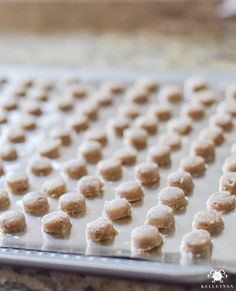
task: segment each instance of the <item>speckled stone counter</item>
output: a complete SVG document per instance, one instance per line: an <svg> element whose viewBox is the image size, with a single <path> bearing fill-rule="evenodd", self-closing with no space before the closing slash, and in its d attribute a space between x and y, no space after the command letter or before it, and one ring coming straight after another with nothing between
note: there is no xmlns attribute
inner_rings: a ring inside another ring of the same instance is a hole
<svg viewBox="0 0 236 291"><path fill-rule="evenodd" d="M223 70L236 70L236 38L229 35L174 35L158 34L143 32L136 32L131 34L123 33L107 33L103 34L83 33L68 35L12 35L0 34L0 64L47 65L67 65L83 67L145 69L200 69ZM150 291L160 290L160 291L200 290L200 285L194 287L166 285L150 282L142 282L135 280L116 279L107 277L98 277L76 273L16 267L0 266L0 290L78 290L93 291L97 290L106 291L139 291L143 290Z"/></svg>

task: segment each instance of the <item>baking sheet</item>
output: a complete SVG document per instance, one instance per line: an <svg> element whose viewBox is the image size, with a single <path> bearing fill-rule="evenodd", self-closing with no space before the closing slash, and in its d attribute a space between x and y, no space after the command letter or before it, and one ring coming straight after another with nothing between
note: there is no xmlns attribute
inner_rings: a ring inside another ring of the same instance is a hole
<svg viewBox="0 0 236 291"><path fill-rule="evenodd" d="M161 170L161 182L159 188L152 190L145 189L145 196L143 204L132 207L133 212L133 216L132 220L124 224L114 224L119 230L119 234L112 243L107 245L91 243L87 244L85 237L85 231L86 223L97 218L101 213L105 201L114 198L114 189L121 181L114 183L107 183L105 192L102 198L90 200L86 200L88 208L86 215L79 219L72 219L73 223L72 233L69 239L56 239L42 233L40 219L26 214L28 229L25 235L19 237L1 236L1 245L9 247L56 251L70 253L88 254L93 255L131 257L130 248L130 231L136 226L144 223L147 210L157 204L157 195L161 188L166 187L166 177L168 173L177 169L181 158L189 152L189 141L193 140L198 135L200 128L207 126L207 118L202 122L198 122L194 123L194 132L187 138L183 138L183 150L172 154L172 167L166 170ZM193 216L197 211L205 208L205 203L209 194L218 190L218 182L219 178L222 173L221 169L223 161L230 153L230 146L236 135L236 130L226 135L227 141L225 144L217 149L216 161L208 166L206 174L204 178L194 179L195 186L193 194L189 198L189 203L186 213L175 215L176 221L176 232L171 236L166 237L162 250L161 255L153 256L145 256L144 259L154 259L164 262L173 262L177 263L181 262L181 258L179 254L179 245L183 234L191 230L191 225ZM222 215L225 222L225 228L222 235L213 238L213 252L212 257L215 262L221 262L221 264L227 266L233 270L236 262L236 253L234 249L236 241L236 228L234 223L236 216L235 211L228 214ZM46 76L52 79L65 77L71 75L78 75L85 79L91 79L92 83L106 79L112 79L130 82L139 76L137 73L112 72L98 72L90 71L64 70L56 71L52 69L19 70L21 77L31 75L41 78ZM35 146L20 149L22 153L22 158L21 162L14 166L20 169L27 161L34 151L34 147L47 136L47 128L48 122L53 125L57 126L59 119L64 118L64 114L59 114L54 111L55 105L52 101L49 107L45 105L44 111L49 115L45 120L41 122L40 127L44 129L42 134L37 134L35 139L34 132L30 138ZM60 165L66 159L74 156L81 141L82 137L74 138L78 140L72 146L64 151L62 157L54 162L55 170L52 176L60 172ZM161 82L178 83L187 75L181 74L167 74L157 74L156 76ZM214 83L218 90L222 90L223 85L230 78L209 75L211 80ZM105 156L109 156L113 151L115 147L121 147L122 141L112 138L111 147L105 151ZM30 175L32 190L39 189L42 183L45 178L36 178ZM113 112L109 109L102 109L103 113L99 126L106 122L109 117L113 116ZM13 208L17 207L21 208L20 196L11 195L12 199L17 202L11 206ZM126 168L123 181L133 177L133 168L130 169ZM159 134L165 130L163 125L156 137L152 137L149 144L155 144ZM58 203L56 200L50 199L51 205L51 210L57 209ZM69 189L72 190L76 188L76 183L72 181L68 181ZM8 73L15 77L17 74L17 70L9 68ZM142 151L139 155L139 161L144 160L146 151ZM3 129L1 136L1 140L3 143L7 129ZM12 122L17 122L18 116L13 112ZM90 175L95 171L95 166L89 167ZM180 113L177 106L175 112L176 116ZM213 108L207 111L209 115L215 109ZM59 98L57 91L53 98ZM121 95L116 102L121 103ZM7 71L5 67L1 71ZM11 163L7 167L12 168ZM142 107L144 113L146 108ZM5 183L3 178L1 184ZM221 82L218 81L220 77Z"/></svg>

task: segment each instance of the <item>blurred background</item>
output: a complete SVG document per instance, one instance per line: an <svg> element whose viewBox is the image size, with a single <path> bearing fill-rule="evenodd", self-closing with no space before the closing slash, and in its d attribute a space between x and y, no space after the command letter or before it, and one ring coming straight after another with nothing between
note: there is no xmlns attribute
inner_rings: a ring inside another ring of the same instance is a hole
<svg viewBox="0 0 236 291"><path fill-rule="evenodd" d="M234 70L236 63L236 20L234 16L236 11L236 0L166 0L160 1L154 0L16 0L0 0L0 64L25 64L70 65L82 67L113 67L149 69L177 68L186 69L198 68L202 69L207 68L215 70Z"/></svg>

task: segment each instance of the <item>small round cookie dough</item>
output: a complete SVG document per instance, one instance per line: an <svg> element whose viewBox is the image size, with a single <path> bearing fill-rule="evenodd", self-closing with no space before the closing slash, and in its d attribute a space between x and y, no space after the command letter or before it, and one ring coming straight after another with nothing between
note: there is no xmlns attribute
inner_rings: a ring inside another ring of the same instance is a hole
<svg viewBox="0 0 236 291"><path fill-rule="evenodd" d="M159 136L158 143L158 144L168 146L172 152L173 152L177 151L181 149L182 142L181 141L181 137L177 134L173 132L165 133Z"/></svg>
<svg viewBox="0 0 236 291"><path fill-rule="evenodd" d="M145 130L141 128L131 128L125 130L124 135L125 143L134 148L137 150L142 150L146 148L147 147L148 137L146 130Z"/></svg>
<svg viewBox="0 0 236 291"><path fill-rule="evenodd" d="M180 170L177 170L177 171L170 173L167 178L168 184L168 185L173 187L177 187L183 190L185 195L187 196L191 194L193 192L194 186L193 180L192 177L188 172Z"/></svg>
<svg viewBox="0 0 236 291"><path fill-rule="evenodd" d="M17 109L18 107L18 101L15 97L7 96L3 99L2 98L1 104L2 108L7 111L12 111Z"/></svg>
<svg viewBox="0 0 236 291"><path fill-rule="evenodd" d="M53 130L51 134L52 137L56 139L59 139L62 145L63 146L67 146L71 145L72 141L72 138L70 130L64 128L58 129L60 128Z"/></svg>
<svg viewBox="0 0 236 291"><path fill-rule="evenodd" d="M215 146L213 142L208 140L199 139L194 141L193 141L191 145L191 149L190 151L192 155L201 156L205 161L207 163L213 162L215 158Z"/></svg>
<svg viewBox="0 0 236 291"><path fill-rule="evenodd" d="M17 194L23 194L28 191L30 187L29 182L29 180L27 176L24 172L19 170L15 170L7 175L6 180L7 184L10 189L12 193Z"/></svg>
<svg viewBox="0 0 236 291"><path fill-rule="evenodd" d="M69 160L65 163L64 167L63 167L66 174L72 179L77 180L84 176L85 176L88 174L88 170L87 165L84 159L80 157L77 158Z"/></svg>
<svg viewBox="0 0 236 291"><path fill-rule="evenodd" d="M32 191L34 192L30 192L25 195L22 200L24 208L24 210L32 215L36 216L40 216L43 215L48 212L49 208L49 204L46 196L42 193L37 191Z"/></svg>
<svg viewBox="0 0 236 291"><path fill-rule="evenodd" d="M224 213L228 212L235 208L236 204L236 199L233 194L231 196L229 192L222 191L220 192L216 192L210 195L206 203L209 210L218 211L216 212Z"/></svg>
<svg viewBox="0 0 236 291"><path fill-rule="evenodd" d="M19 87L27 89L33 87L35 83L35 82L32 78L28 77L23 79L22 79L18 81L18 85Z"/></svg>
<svg viewBox="0 0 236 291"><path fill-rule="evenodd" d="M159 183L160 179L160 177L159 168L157 164L152 162L145 162L138 164L135 168L135 176L136 178L141 184L146 186L150 186L154 184Z"/></svg>
<svg viewBox="0 0 236 291"><path fill-rule="evenodd" d="M232 130L233 126L234 126L232 118L229 114L225 113L218 113L210 118L210 123L211 125L220 127L223 131L227 132Z"/></svg>
<svg viewBox="0 0 236 291"><path fill-rule="evenodd" d="M158 123L155 117L153 116L140 116L135 120L134 124L136 127L144 129L150 135L155 135L157 133L158 129Z"/></svg>
<svg viewBox="0 0 236 291"><path fill-rule="evenodd" d="M102 147L100 143L96 141L88 140L86 141L84 141L79 148L78 152L79 152L86 161L87 163L92 164L96 164L102 159L103 155L102 151Z"/></svg>
<svg viewBox="0 0 236 291"><path fill-rule="evenodd" d="M152 93L158 90L159 89L159 85L158 81L150 77L143 77L141 78L137 80L136 79L135 86L136 88L148 91L151 93Z"/></svg>
<svg viewBox="0 0 236 291"><path fill-rule="evenodd" d="M55 177L48 180L42 185L42 189L43 193L44 193L53 198L58 198L62 195L67 192L67 186L64 180L60 177Z"/></svg>
<svg viewBox="0 0 236 291"><path fill-rule="evenodd" d="M83 114L91 121L96 121L98 119L99 111L99 106L96 101L90 101L92 102L88 102L82 109L82 114Z"/></svg>
<svg viewBox="0 0 236 291"><path fill-rule="evenodd" d="M62 237L60 238L66 237L70 234L72 226L72 224L69 215L65 212L61 210L58 210L47 214L42 218L42 222L43 230L44 232L56 237Z"/></svg>
<svg viewBox="0 0 236 291"><path fill-rule="evenodd" d="M229 172L224 174L220 177L219 187L221 192L222 191L226 191L230 193L232 195L236 195L236 173L232 172Z"/></svg>
<svg viewBox="0 0 236 291"><path fill-rule="evenodd" d="M0 159L0 177L4 175L5 173L5 172L2 161Z"/></svg>
<svg viewBox="0 0 236 291"><path fill-rule="evenodd" d="M169 167L171 164L171 151L169 146L165 145L158 145L150 148L148 152L149 158L152 162L156 163L159 167Z"/></svg>
<svg viewBox="0 0 236 291"><path fill-rule="evenodd" d="M27 95L27 88L21 87L23 86L19 86L15 88L13 88L12 93L13 96L16 97L26 97Z"/></svg>
<svg viewBox="0 0 236 291"><path fill-rule="evenodd" d="M26 139L26 135L24 131L20 128L12 128L9 130L8 137L9 142L14 143L14 144L21 143L25 142Z"/></svg>
<svg viewBox="0 0 236 291"><path fill-rule="evenodd" d="M60 155L61 144L60 140L56 139L50 139L46 141L45 141L40 145L39 150L40 155L47 158L53 159L57 159Z"/></svg>
<svg viewBox="0 0 236 291"><path fill-rule="evenodd" d="M205 80L205 78L201 76L193 76L186 79L184 85L184 89L185 95L188 95L195 92L198 92L207 90L209 86L207 80Z"/></svg>
<svg viewBox="0 0 236 291"><path fill-rule="evenodd" d="M6 112L5 111L0 109L0 124L3 125L1 124L6 124L8 121L8 117Z"/></svg>
<svg viewBox="0 0 236 291"><path fill-rule="evenodd" d="M223 230L224 226L224 222L220 214L214 211L206 210L201 210L195 214L193 222L193 228L196 229L202 229L207 231L212 235L213 235L217 234Z"/></svg>
<svg viewBox="0 0 236 291"><path fill-rule="evenodd" d="M184 105L182 110L183 114L194 121L199 121L203 119L205 115L205 111L204 106L197 102L192 102Z"/></svg>
<svg viewBox="0 0 236 291"><path fill-rule="evenodd" d="M26 116L22 116L22 118L20 120L20 124L22 129L28 131L32 131L36 129L37 128L37 124L35 119L36 118L30 115L24 115Z"/></svg>
<svg viewBox="0 0 236 291"><path fill-rule="evenodd" d="M155 226L149 225L144 225L136 227L132 230L131 235L131 248L140 252L145 252L150 251L161 246L163 242L163 238Z"/></svg>
<svg viewBox="0 0 236 291"><path fill-rule="evenodd" d="M122 148L115 152L114 157L120 160L122 165L125 166L133 166L137 161L137 152L136 150L132 148L126 147L127 148Z"/></svg>
<svg viewBox="0 0 236 291"><path fill-rule="evenodd" d="M103 195L104 189L104 184L102 180L98 177L94 176L83 176L79 181L77 187L79 193L83 194L86 198L90 198L99 197Z"/></svg>
<svg viewBox="0 0 236 291"><path fill-rule="evenodd" d="M0 189L0 211L3 211L9 208L11 201L10 203L10 199L7 191L3 189Z"/></svg>
<svg viewBox="0 0 236 291"><path fill-rule="evenodd" d="M60 111L67 112L71 111L74 107L74 101L71 97L65 96L66 97L61 97L58 101L58 105L57 103L58 108Z"/></svg>
<svg viewBox="0 0 236 291"><path fill-rule="evenodd" d="M228 84L225 89L225 95L226 99L231 100L232 100L236 101L236 84L235 82L231 82L233 83Z"/></svg>
<svg viewBox="0 0 236 291"><path fill-rule="evenodd" d="M193 98L194 98L203 105L207 107L211 106L218 102L219 98L216 93L212 90L203 90L205 91L196 92L194 93Z"/></svg>
<svg viewBox="0 0 236 291"><path fill-rule="evenodd" d="M171 131L171 132L173 131L178 134L181 135L187 135L191 133L192 129L192 124L190 120L186 118L172 118L167 124L167 130Z"/></svg>
<svg viewBox="0 0 236 291"><path fill-rule="evenodd" d="M149 224L154 226L160 231L168 232L169 231L173 228L175 224L175 220L172 208L168 206L163 204L159 204L159 205L153 207L147 212L146 219L146 224Z"/></svg>
<svg viewBox="0 0 236 291"><path fill-rule="evenodd" d="M43 157L37 157L33 159L32 159L30 163L30 169L32 173L36 176L43 177L50 175L53 169L51 163L50 159Z"/></svg>
<svg viewBox="0 0 236 291"><path fill-rule="evenodd" d="M208 127L207 127L201 131L199 137L204 140L208 140L212 141L215 145L215 146L219 146L220 145L225 141L225 137L224 136L223 131L220 127L216 126L210 126Z"/></svg>
<svg viewBox="0 0 236 291"><path fill-rule="evenodd" d="M120 198L124 198L128 201L130 202L134 202L142 200L144 196L144 193L139 183L135 181L128 181L121 183L116 189L116 196Z"/></svg>
<svg viewBox="0 0 236 291"><path fill-rule="evenodd" d="M101 128L92 128L94 129L89 129L85 134L85 139L99 142L100 143L102 147L106 147L108 143L108 138L107 134L105 130Z"/></svg>
<svg viewBox="0 0 236 291"><path fill-rule="evenodd" d="M206 168L205 161L202 157L198 156L187 156L183 158L180 163L180 169L181 169L189 173L194 177L200 177L204 175L205 173Z"/></svg>
<svg viewBox="0 0 236 291"><path fill-rule="evenodd" d="M93 97L96 101L100 107L107 107L112 105L113 103L113 95L112 97L109 93L103 92L97 92Z"/></svg>
<svg viewBox="0 0 236 291"><path fill-rule="evenodd" d="M111 129L114 134L119 137L122 137L124 133L124 131L130 127L131 123L131 122L128 118L122 117L116 117L108 121L108 125Z"/></svg>
<svg viewBox="0 0 236 291"><path fill-rule="evenodd" d="M188 203L187 199L185 198L185 194L183 190L181 188L170 186L172 187L166 187L161 190L158 195L158 198L161 203L162 204L166 205L172 208L174 212L180 212L186 209L186 207Z"/></svg>
<svg viewBox="0 0 236 291"><path fill-rule="evenodd" d="M236 155L232 155L234 156L231 156L227 158L226 159L224 163L222 168L224 173L231 172L236 172Z"/></svg>
<svg viewBox="0 0 236 291"><path fill-rule="evenodd" d="M219 105L217 109L218 112L220 113L224 113L229 114L232 118L236 117L236 103L235 101L227 100L223 102L222 101Z"/></svg>
<svg viewBox="0 0 236 291"><path fill-rule="evenodd" d="M138 104L144 104L148 102L149 96L150 93L147 90L135 87L134 87L130 89L125 93L124 100L130 102L132 102Z"/></svg>
<svg viewBox="0 0 236 291"><path fill-rule="evenodd" d="M88 88L85 88L87 87L81 85L80 83L79 85L75 85L70 87L69 88L67 92L68 96L69 96L75 99L81 99L87 96L88 94Z"/></svg>
<svg viewBox="0 0 236 291"><path fill-rule="evenodd" d="M131 103L130 105L129 103L124 105L120 108L119 113L119 115L126 118L133 120L140 116L141 115L141 111L140 107L136 105Z"/></svg>
<svg viewBox="0 0 236 291"><path fill-rule="evenodd" d="M29 114L32 115L37 116L41 116L43 113L41 108L41 104L39 102L33 101L27 101L23 106L24 111Z"/></svg>
<svg viewBox="0 0 236 291"><path fill-rule="evenodd" d="M118 220L124 218L130 217L132 214L131 206L129 202L124 198L118 198L108 201L106 201L104 205L104 211L108 219L113 220L111 221Z"/></svg>
<svg viewBox="0 0 236 291"><path fill-rule="evenodd" d="M49 97L48 92L47 92L44 90L40 88L36 88L31 92L30 93L29 98L30 98L37 101L42 102L47 102Z"/></svg>
<svg viewBox="0 0 236 291"><path fill-rule="evenodd" d="M181 251L182 251L196 255L197 254L210 253L212 249L212 246L211 237L208 231L204 230L194 230L184 235L181 241L181 247L180 245Z"/></svg>
<svg viewBox="0 0 236 291"><path fill-rule="evenodd" d="M163 104L152 105L149 110L151 115L153 115L161 122L165 122L172 118L172 110L171 106L167 103L161 103Z"/></svg>
<svg viewBox="0 0 236 291"><path fill-rule="evenodd" d="M10 144L5 143L4 145L1 145L0 150L0 156L3 161L14 161L18 159L18 154L15 146L9 143Z"/></svg>
<svg viewBox="0 0 236 291"><path fill-rule="evenodd" d="M103 83L101 87L101 91L103 92L107 92L115 95L123 93L126 89L126 86L123 84L119 82L115 81L107 81Z"/></svg>
<svg viewBox="0 0 236 291"><path fill-rule="evenodd" d="M80 133L85 131L89 128L90 124L89 126L89 120L86 116L82 114L79 114L75 116L71 119L70 124L71 128L77 133Z"/></svg>
<svg viewBox="0 0 236 291"><path fill-rule="evenodd" d="M11 210L4 212L0 217L0 228L2 233L9 234L21 233L26 231L26 222L24 214L20 211L16 210Z"/></svg>
<svg viewBox="0 0 236 291"><path fill-rule="evenodd" d="M86 204L84 196L75 192L70 192L63 194L59 199L59 205L60 209L64 211L69 215L73 217L79 217L83 215L86 211Z"/></svg>
<svg viewBox="0 0 236 291"><path fill-rule="evenodd" d="M236 155L236 142L232 144L231 149L231 153L232 155Z"/></svg>
<svg viewBox="0 0 236 291"><path fill-rule="evenodd" d="M122 166L120 160L119 160L115 158L109 158L111 159L106 159L99 162L97 166L98 173L106 180L109 181L117 181L121 179L122 177Z"/></svg>
<svg viewBox="0 0 236 291"><path fill-rule="evenodd" d="M118 232L117 230L116 230L111 222L102 217L100 217L95 220L88 223L86 229L87 239L92 241L95 242L99 242L104 241L113 240L116 234L117 236Z"/></svg>
<svg viewBox="0 0 236 291"><path fill-rule="evenodd" d="M161 87L158 93L158 97L161 103L162 102L166 102L174 104L181 102L183 98L181 90L178 86L172 85L166 85Z"/></svg>

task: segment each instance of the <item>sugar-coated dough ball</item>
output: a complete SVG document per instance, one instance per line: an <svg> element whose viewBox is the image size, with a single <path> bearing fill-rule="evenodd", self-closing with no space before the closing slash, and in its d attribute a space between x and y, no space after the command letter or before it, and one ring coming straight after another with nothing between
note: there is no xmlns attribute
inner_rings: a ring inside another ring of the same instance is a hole
<svg viewBox="0 0 236 291"><path fill-rule="evenodd" d="M136 178L141 184L146 185L151 185L160 181L160 177L159 168L157 164L152 162L144 162L142 163L141 163L135 167L135 176Z"/></svg>
<svg viewBox="0 0 236 291"><path fill-rule="evenodd" d="M141 187L138 182L134 181L128 181L121 183L116 189L116 196L118 197L127 199L129 202L133 202L138 201L143 199L144 195L144 193Z"/></svg>
<svg viewBox="0 0 236 291"><path fill-rule="evenodd" d="M142 150L146 148L147 147L147 143L148 137L147 133L144 129L140 128L131 128L126 130L125 129L124 136L125 142L132 147L133 147L137 150Z"/></svg>
<svg viewBox="0 0 236 291"><path fill-rule="evenodd" d="M130 88L126 93L124 97L125 101L138 104L143 104L147 102L148 102L149 97L150 93L147 90L135 87L131 88Z"/></svg>
<svg viewBox="0 0 236 291"><path fill-rule="evenodd" d="M11 201L10 203L10 199L7 191L3 189L1 189L0 192L0 211L3 211L9 208Z"/></svg>
<svg viewBox="0 0 236 291"><path fill-rule="evenodd" d="M162 204L166 205L172 208L174 212L179 212L185 210L188 203L188 202L182 189L181 188L170 186L172 187L166 187L161 190L158 195L159 200L161 203Z"/></svg>
<svg viewBox="0 0 236 291"><path fill-rule="evenodd" d="M90 164L96 164L102 159L103 155L102 151L102 147L100 143L96 141L95 141L90 140L83 142L81 146L79 148L79 152L86 161Z"/></svg>
<svg viewBox="0 0 236 291"><path fill-rule="evenodd" d="M150 135L155 135L157 132L158 128L158 124L157 119L153 116L141 116L137 118L134 123L135 126L144 129Z"/></svg>
<svg viewBox="0 0 236 291"><path fill-rule="evenodd" d="M172 186L180 188L184 191L185 195L187 195L191 194L194 188L194 185L192 177L188 172L180 170L177 170L177 171L170 173L167 178L169 187L170 186Z"/></svg>
<svg viewBox="0 0 236 291"><path fill-rule="evenodd" d="M194 217L193 224L193 228L196 229L202 229L206 230L211 234L216 234L222 231L224 227L224 222L221 216L217 212L208 210L204 210L197 212Z"/></svg>
<svg viewBox="0 0 236 291"><path fill-rule="evenodd" d="M192 124L190 120L186 118L172 118L167 124L167 128L169 131L173 131L180 135L189 135L192 130Z"/></svg>
<svg viewBox="0 0 236 291"><path fill-rule="evenodd" d="M180 150L182 142L181 143L181 139L179 135L173 132L167 132L169 133L165 133L159 136L158 142L160 145L164 145L170 147L171 151L174 152Z"/></svg>
<svg viewBox="0 0 236 291"><path fill-rule="evenodd" d="M94 176L84 176L79 180L77 188L78 188L78 191L86 197L97 197L102 196L102 195L104 191L104 184L102 180L98 177Z"/></svg>
<svg viewBox="0 0 236 291"><path fill-rule="evenodd" d="M211 237L208 231L204 230L196 230L185 234L182 239L181 244L181 250L185 252L189 252L193 254L199 254L211 252L212 246Z"/></svg>
<svg viewBox="0 0 236 291"><path fill-rule="evenodd" d="M205 91L195 92L193 98L194 98L200 102L203 105L207 107L211 106L218 102L219 98L216 93L212 90L203 90Z"/></svg>
<svg viewBox="0 0 236 291"><path fill-rule="evenodd" d="M146 224L148 224L152 225L156 227L161 231L164 230L164 231L168 231L172 228L174 227L175 221L172 208L168 206L163 204L159 204L159 205L153 207L147 212L146 219Z"/></svg>
<svg viewBox="0 0 236 291"><path fill-rule="evenodd" d="M0 217L0 226L1 232L8 234L20 233L25 231L26 229L26 222L24 214L20 211L12 210L11 210L4 212Z"/></svg>
<svg viewBox="0 0 236 291"><path fill-rule="evenodd" d="M204 158L205 162L213 162L215 158L215 146L213 142L208 140L199 139L194 141L193 141L191 145L191 152L193 155L200 156L203 158Z"/></svg>
<svg viewBox="0 0 236 291"><path fill-rule="evenodd" d="M42 189L43 193L44 193L53 198L58 198L62 195L67 192L67 186L64 180L60 177L55 177L48 180L43 184Z"/></svg>
<svg viewBox="0 0 236 291"><path fill-rule="evenodd" d="M33 159L32 160L30 163L30 169L31 171L34 175L42 177L47 176L50 174L51 174L52 170L53 170L50 159L43 157L37 157Z"/></svg>
<svg viewBox="0 0 236 291"><path fill-rule="evenodd" d="M157 145L151 147L148 152L150 160L155 163L160 167L169 167L171 164L171 150L169 146L165 145Z"/></svg>
<svg viewBox="0 0 236 291"><path fill-rule="evenodd" d="M6 145L2 145L0 151L0 155L2 160L7 161L14 161L18 159L18 154L15 146L11 144L4 144Z"/></svg>
<svg viewBox="0 0 236 291"><path fill-rule="evenodd" d="M140 107L134 104L130 103L131 104L125 104L124 106L120 108L119 113L120 116L127 118L131 120L133 120L137 118L137 117L141 115L141 112Z"/></svg>
<svg viewBox="0 0 236 291"><path fill-rule="evenodd" d="M229 172L236 172L236 155L232 156L231 156L226 159L224 163L222 168L224 173Z"/></svg>
<svg viewBox="0 0 236 291"><path fill-rule="evenodd" d="M33 215L38 216L44 215L44 214L48 212L49 208L49 204L47 198L43 193L35 191L34 191L26 194L23 198L23 204L25 211Z"/></svg>
<svg viewBox="0 0 236 291"><path fill-rule="evenodd" d="M67 96L62 96L64 97L59 98L58 103L58 109L64 112L66 112L71 111L74 107L74 101L71 97Z"/></svg>
<svg viewBox="0 0 236 291"><path fill-rule="evenodd" d="M204 77L200 76L193 76L186 79L184 85L184 92L186 96L187 96L192 93L197 92L203 91L208 89L208 83L206 79Z"/></svg>
<svg viewBox="0 0 236 291"><path fill-rule="evenodd" d="M0 177L4 175L5 173L2 161L0 159Z"/></svg>
<svg viewBox="0 0 236 291"><path fill-rule="evenodd" d="M236 200L234 195L230 195L230 193L228 192L223 191L219 192L216 192L210 195L206 203L209 210L214 210L219 212L224 213L228 212L235 208L236 204Z"/></svg>
<svg viewBox="0 0 236 291"><path fill-rule="evenodd" d="M60 156L60 152L61 144L60 140L56 139L50 139L46 141L45 141L41 144L39 148L39 152L41 156L46 157L52 159L56 159Z"/></svg>
<svg viewBox="0 0 236 291"><path fill-rule="evenodd" d="M95 220L87 224L86 232L87 234L87 239L92 240L90 241L96 242L105 241L114 239L115 236L118 232L114 227L112 223L104 218L102 217L100 217Z"/></svg>
<svg viewBox="0 0 236 291"><path fill-rule="evenodd" d="M113 96L111 94L104 92L100 91L96 93L95 93L93 97L96 101L100 107L107 107L112 105L113 103Z"/></svg>
<svg viewBox="0 0 236 291"><path fill-rule="evenodd" d="M131 206L129 202L124 198L117 198L110 201L106 201L104 205L104 210L106 215L108 219L113 220L121 219L123 218L130 217L132 214Z"/></svg>
<svg viewBox="0 0 236 291"><path fill-rule="evenodd" d="M107 92L115 95L117 94L121 94L122 93L126 90L126 86L123 84L119 82L115 81L107 81L103 83L101 87L101 91L103 92Z"/></svg>
<svg viewBox="0 0 236 291"><path fill-rule="evenodd" d="M215 146L219 146L220 145L225 141L225 137L224 136L223 131L220 127L216 126L209 126L211 127L204 128L200 133L199 137L204 140L208 140L212 141L215 145Z"/></svg>
<svg viewBox="0 0 236 291"><path fill-rule="evenodd" d="M183 114L194 121L199 121L203 119L205 115L205 111L204 106L197 102L191 102L189 103L184 105L182 110Z"/></svg>
<svg viewBox="0 0 236 291"><path fill-rule="evenodd" d="M225 113L218 113L210 118L210 124L216 126L220 127L222 130L227 132L231 130L233 127L234 126L232 118L229 114Z"/></svg>
<svg viewBox="0 0 236 291"><path fill-rule="evenodd" d="M32 131L36 129L37 127L36 118L30 115L27 115L23 116L20 120L20 124L23 130L30 131Z"/></svg>
<svg viewBox="0 0 236 291"><path fill-rule="evenodd" d="M122 168L120 160L119 160L115 158L109 158L111 159L106 159L99 162L97 166L98 172L105 180L110 181L116 181L121 179L122 177Z"/></svg>
<svg viewBox="0 0 236 291"><path fill-rule="evenodd" d="M7 184L11 191L15 194L23 194L29 190L29 181L27 175L22 171L18 171L20 170L12 172L11 173L7 175L6 180Z"/></svg>
<svg viewBox="0 0 236 291"><path fill-rule="evenodd" d="M16 144L25 142L26 138L26 134L25 134L24 130L23 130L20 128L11 128L8 134L8 140L12 143Z"/></svg>
<svg viewBox="0 0 236 291"><path fill-rule="evenodd" d="M137 151L135 149L127 147L119 149L115 152L114 157L120 160L122 165L125 166L131 166L135 164L137 160Z"/></svg>
<svg viewBox="0 0 236 291"><path fill-rule="evenodd" d="M180 168L185 171L190 173L193 177L199 177L204 175L206 168L205 161L202 157L198 156L187 156L181 160L180 164Z"/></svg>
<svg viewBox="0 0 236 291"><path fill-rule="evenodd" d="M165 122L169 120L172 116L172 110L171 106L167 103L161 103L163 104L152 105L149 111L150 111L150 114L155 116L160 122Z"/></svg>
<svg viewBox="0 0 236 291"><path fill-rule="evenodd" d="M136 80L135 85L136 88L138 88L149 91L150 92L155 92L157 89L158 91L159 85L158 81L153 78L149 77L143 77Z"/></svg>
<svg viewBox="0 0 236 291"><path fill-rule="evenodd" d="M131 235L131 246L132 248L141 252L150 251L160 246L163 242L163 238L162 236L157 229L157 228L151 225L144 225L136 227L132 230Z"/></svg>
<svg viewBox="0 0 236 291"><path fill-rule="evenodd" d="M108 142L108 138L107 134L105 130L100 128L94 128L86 131L85 136L86 139L99 142L100 143L102 147L104 147L106 146Z"/></svg>
<svg viewBox="0 0 236 291"><path fill-rule="evenodd" d="M70 130L63 128L60 128L53 130L51 134L52 137L56 139L59 139L62 145L63 146L67 146L71 145L72 141L72 138Z"/></svg>
<svg viewBox="0 0 236 291"><path fill-rule="evenodd" d="M65 237L69 235L71 231L72 225L69 215L65 212L61 210L59 210L46 214L42 219L43 231L53 236L60 237Z"/></svg>
<svg viewBox="0 0 236 291"><path fill-rule="evenodd" d="M60 196L59 201L60 209L64 211L69 215L73 217L79 217L85 213L86 211L86 205L84 196L75 192L69 192Z"/></svg>
<svg viewBox="0 0 236 291"><path fill-rule="evenodd" d="M234 172L230 172L223 174L220 178L219 187L221 192L222 191L226 191L230 193L232 195L236 195L236 173Z"/></svg>
<svg viewBox="0 0 236 291"><path fill-rule="evenodd" d="M178 86L172 85L166 85L161 87L158 93L158 97L161 103L162 102L168 102L174 104L179 103L183 98L181 90Z"/></svg>
<svg viewBox="0 0 236 291"><path fill-rule="evenodd" d="M123 117L116 117L108 121L108 127L110 127L112 131L116 136L121 137L123 136L125 130L129 128L131 124L131 123L130 119Z"/></svg>
<svg viewBox="0 0 236 291"><path fill-rule="evenodd" d="M98 119L99 111L99 107L98 103L94 100L92 101L91 101L85 105L81 111L82 111L82 115L83 114L91 121L96 121Z"/></svg>
<svg viewBox="0 0 236 291"><path fill-rule="evenodd" d="M89 126L89 120L85 115L81 114L77 114L76 116L73 116L70 122L70 125L73 130L77 133L80 133L85 131L89 128L90 124Z"/></svg>
<svg viewBox="0 0 236 291"><path fill-rule="evenodd" d="M80 157L73 159L67 161L64 166L64 170L67 175L72 179L77 180L84 176L88 174L87 164L86 163L84 159Z"/></svg>

